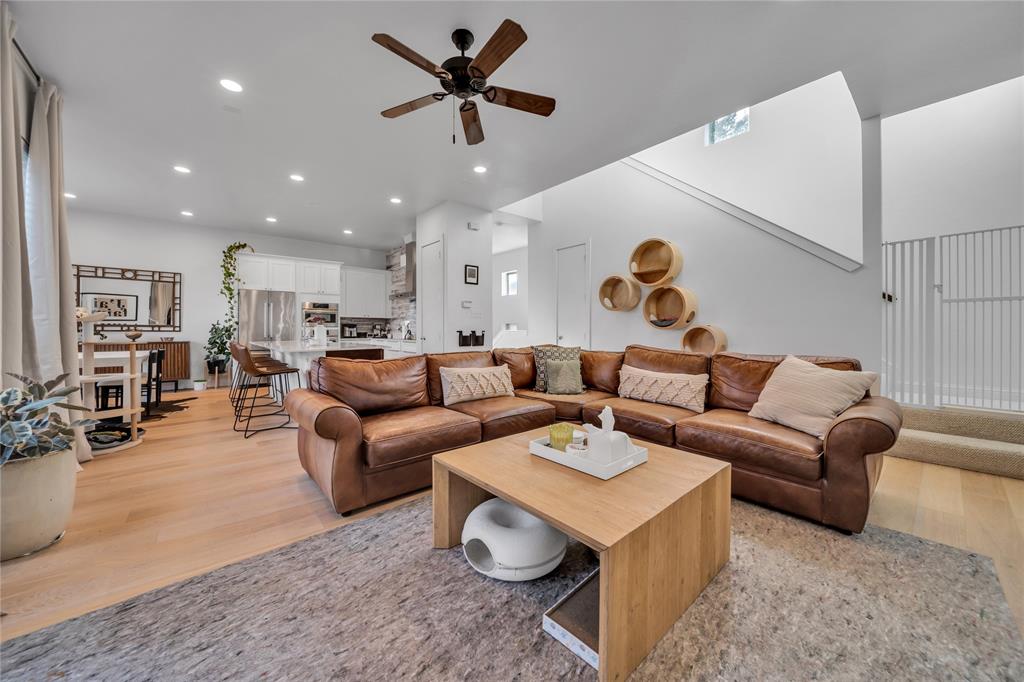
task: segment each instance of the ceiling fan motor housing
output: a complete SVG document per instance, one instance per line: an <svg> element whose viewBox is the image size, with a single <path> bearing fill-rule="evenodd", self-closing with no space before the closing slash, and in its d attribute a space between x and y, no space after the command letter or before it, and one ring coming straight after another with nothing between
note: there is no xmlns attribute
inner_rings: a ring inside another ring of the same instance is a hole
<svg viewBox="0 0 1024 682"><path fill-rule="evenodd" d="M462 99L468 99L486 88L486 79L472 77L469 72L469 66L473 58L465 56L455 56L444 61L441 66L450 75L452 79L442 78L440 82L445 91Z"/></svg>

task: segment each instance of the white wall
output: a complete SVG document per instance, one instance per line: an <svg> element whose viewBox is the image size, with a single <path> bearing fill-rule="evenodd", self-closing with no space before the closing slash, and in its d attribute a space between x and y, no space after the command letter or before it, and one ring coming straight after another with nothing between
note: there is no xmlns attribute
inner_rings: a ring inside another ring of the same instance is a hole
<svg viewBox="0 0 1024 682"><path fill-rule="evenodd" d="M476 349L488 349L493 339L492 316L492 274L491 259L493 220L490 212L454 202L445 202L418 215L416 232L417 248L417 262L422 263L422 247L439 239L444 242L445 294L444 300L443 341L444 352L473 349L458 347L458 330L468 333L473 330L485 332L485 346ZM469 285L464 282L464 268L467 264L479 266L479 285ZM430 322L425 320L421 310L422 297L417 297L417 319L421 328ZM422 267L417 267L417 292L422 291ZM462 305L468 301L468 308Z"/></svg>
<svg viewBox="0 0 1024 682"><path fill-rule="evenodd" d="M225 316L227 303L219 293L221 280L220 262L223 248L236 241L244 241L254 246L257 252L284 256L342 261L347 265L384 268L385 252L294 239L215 229L170 222L151 221L112 214L72 209L69 220L72 263L182 272L181 333L161 332L144 334L142 341L156 341L161 335L191 341L190 356L193 377L204 377L204 351L210 325ZM124 340L120 332L108 332L111 341Z"/></svg>
<svg viewBox="0 0 1024 682"><path fill-rule="evenodd" d="M1022 77L882 120L883 234L886 242L1024 224L1024 81Z"/></svg>
<svg viewBox="0 0 1024 682"><path fill-rule="evenodd" d="M617 162L544 192L544 224L531 226L529 238L530 287L535 293L529 301L529 324L531 343L554 341L554 248L590 240L591 272L590 291L594 293L605 276L628 273L627 260L634 246L644 238L658 236L674 241L682 251L686 262L676 283L694 290L700 302L696 323L714 323L727 331L730 350L753 353L835 354L859 357L867 368L877 368L881 333L880 276L874 257L857 271L849 273L631 168ZM591 347L616 351L633 342L679 349L683 330L658 330L642 320L642 305L629 312L606 311L594 295L591 307ZM867 236L879 250L878 233Z"/></svg>
<svg viewBox="0 0 1024 682"><path fill-rule="evenodd" d="M635 159L858 262L863 260L861 233L861 162L860 117L843 75L838 72L750 107L750 131L715 145L706 145L703 127L633 155ZM545 195L544 211L545 223L549 215Z"/></svg>
<svg viewBox="0 0 1024 682"><path fill-rule="evenodd" d="M493 328L495 334L504 329L507 323L517 324L520 330L528 330L528 292L529 288L528 257L528 247L521 248L494 254L492 262L493 271L492 276ZM514 296L501 296L501 273L512 270L518 271L518 294Z"/></svg>

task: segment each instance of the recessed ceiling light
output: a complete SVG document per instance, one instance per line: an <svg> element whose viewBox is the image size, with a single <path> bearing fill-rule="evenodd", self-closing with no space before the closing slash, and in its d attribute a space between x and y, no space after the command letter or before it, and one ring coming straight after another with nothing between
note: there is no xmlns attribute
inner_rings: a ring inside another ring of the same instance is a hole
<svg viewBox="0 0 1024 682"><path fill-rule="evenodd" d="M484 166L480 165L473 167L473 171L476 173L481 174L485 173L488 169Z"/></svg>
<svg viewBox="0 0 1024 682"><path fill-rule="evenodd" d="M173 166L173 170L181 174L191 174L191 169L187 167L180 165Z"/></svg>
<svg viewBox="0 0 1024 682"><path fill-rule="evenodd" d="M187 210L183 210L179 212L182 216L189 217L193 217L193 212Z"/></svg>
<svg viewBox="0 0 1024 682"><path fill-rule="evenodd" d="M268 216L265 220L270 223L275 223L277 222L277 218L272 216Z"/></svg>
<svg viewBox="0 0 1024 682"><path fill-rule="evenodd" d="M64 192L63 196L68 199L73 199L77 198L77 195L73 193L68 192Z"/></svg>
<svg viewBox="0 0 1024 682"><path fill-rule="evenodd" d="M402 203L402 199L398 197L391 197L389 201L393 204L398 204Z"/></svg>
<svg viewBox="0 0 1024 682"><path fill-rule="evenodd" d="M353 234L353 231L350 229L347 229L343 230L343 232L344 234L349 235Z"/></svg>
<svg viewBox="0 0 1024 682"><path fill-rule="evenodd" d="M222 87L227 90L234 93L242 92L243 88L239 83L233 80L229 79L221 79L219 82Z"/></svg>
<svg viewBox="0 0 1024 682"><path fill-rule="evenodd" d="M296 182L302 182L304 181L304 177L302 175L293 173L289 176L291 180L295 181Z"/></svg>

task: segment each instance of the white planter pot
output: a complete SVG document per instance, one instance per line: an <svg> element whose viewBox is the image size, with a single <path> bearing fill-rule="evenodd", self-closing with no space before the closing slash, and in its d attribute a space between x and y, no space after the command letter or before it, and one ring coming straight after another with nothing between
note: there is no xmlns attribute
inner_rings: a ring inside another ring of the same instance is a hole
<svg viewBox="0 0 1024 682"><path fill-rule="evenodd" d="M61 538L70 517L74 501L76 477L76 458L72 449L52 453L40 458L12 460L0 467L0 560L12 559L41 549Z"/></svg>

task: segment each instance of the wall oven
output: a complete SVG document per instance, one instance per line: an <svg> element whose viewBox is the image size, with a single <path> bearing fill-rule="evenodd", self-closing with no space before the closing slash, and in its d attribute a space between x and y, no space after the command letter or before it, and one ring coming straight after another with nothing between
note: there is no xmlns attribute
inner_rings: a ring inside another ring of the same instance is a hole
<svg viewBox="0 0 1024 682"><path fill-rule="evenodd" d="M328 328L328 331L334 330L334 336L337 336L339 321L338 304L331 303L304 302L302 308L302 321L303 327L312 327L321 324Z"/></svg>

